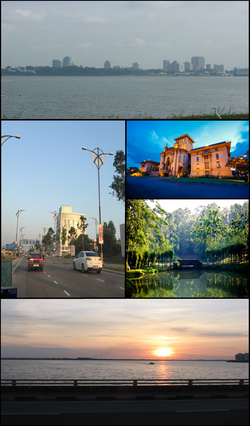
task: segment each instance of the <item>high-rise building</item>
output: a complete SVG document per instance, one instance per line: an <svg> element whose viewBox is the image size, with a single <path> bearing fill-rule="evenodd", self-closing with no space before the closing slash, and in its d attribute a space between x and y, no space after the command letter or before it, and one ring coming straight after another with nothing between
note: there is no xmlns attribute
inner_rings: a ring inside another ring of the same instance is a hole
<svg viewBox="0 0 250 426"><path fill-rule="evenodd" d="M62 67L62 62L59 60L54 59L53 61L52 59L52 67L54 68L58 68Z"/></svg>
<svg viewBox="0 0 250 426"><path fill-rule="evenodd" d="M193 71L195 72L201 70L205 68L205 58L203 57L192 57L191 60L191 62L193 66Z"/></svg>
<svg viewBox="0 0 250 426"><path fill-rule="evenodd" d="M222 65L218 65L214 64L214 69L215 71L219 71L223 72L224 70L224 65L220 64Z"/></svg>
<svg viewBox="0 0 250 426"><path fill-rule="evenodd" d="M186 61L185 63L184 61L185 72L188 72L192 70L192 66L190 62Z"/></svg>
<svg viewBox="0 0 250 426"><path fill-rule="evenodd" d="M106 69L110 69L111 67L111 63L107 60L106 62L105 60L104 67Z"/></svg>
<svg viewBox="0 0 250 426"><path fill-rule="evenodd" d="M133 64L132 62L132 68L135 70L139 70L140 64L138 62L134 62Z"/></svg>
<svg viewBox="0 0 250 426"><path fill-rule="evenodd" d="M163 70L167 72L169 71L169 67L170 61L168 60L163 60Z"/></svg>
<svg viewBox="0 0 250 426"><path fill-rule="evenodd" d="M72 213L72 207L71 207L67 205L62 205L59 209L59 215L57 219L57 225L56 230L61 232L59 233L62 234L63 227L64 228L65 228L67 232L67 237L66 241L64 245L63 246L61 241L60 240L59 248L57 251L60 255L64 254L68 254L70 249L68 237L70 233L68 233L72 226L75 229L76 233L76 239L81 233L82 235L82 232L78 227L81 223L80 217L82 216L86 218L85 214ZM85 230L84 233L86 233Z"/></svg>
<svg viewBox="0 0 250 426"><path fill-rule="evenodd" d="M69 67L70 66L71 58L67 56L63 58L63 67Z"/></svg>

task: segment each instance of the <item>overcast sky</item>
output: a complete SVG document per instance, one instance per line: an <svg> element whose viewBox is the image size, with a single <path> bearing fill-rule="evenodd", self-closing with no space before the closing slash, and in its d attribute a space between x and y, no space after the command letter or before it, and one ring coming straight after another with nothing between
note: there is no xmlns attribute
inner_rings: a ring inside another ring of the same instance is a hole
<svg viewBox="0 0 250 426"><path fill-rule="evenodd" d="M145 121L141 120L127 121L127 167L140 167L141 161L150 160L160 162L160 154L165 146L174 147L175 139L187 133L194 140L193 149L212 144L225 141L231 142L231 152L236 151L232 156L239 156L244 154L249 148L249 121L228 121L218 120L214 121L194 120L173 120L165 121L151 120Z"/></svg>
<svg viewBox="0 0 250 426"><path fill-rule="evenodd" d="M61 1L59 6L58 1L2 1L2 8L2 67L11 66L52 66L52 60L69 56L77 66L102 68L106 60L111 61L111 66L118 65L129 68L133 62L139 62L142 69L162 68L164 59L181 62L190 61L192 56L204 56L206 64L223 64L227 70L232 70L235 66L240 68L248 67L248 1L178 1Z"/></svg>
<svg viewBox="0 0 250 426"><path fill-rule="evenodd" d="M113 151L114 155L106 157L100 171L101 217L102 223L112 221L116 228L116 237L120 239L120 224L125 223L125 208L123 202L112 196L112 189L108 187L112 184L115 171L113 164L116 151L120 150L125 151L125 121L81 121L77 120L69 121L30 121L20 120L14 121L4 120L2 124L2 135L19 135L21 139L11 138L1 146L1 246L14 242L16 236L17 219L16 214L18 210L27 210L20 213L18 224L18 232L23 227L24 239L36 239L39 233L43 235L43 228L54 227L54 219L50 212L59 211L60 205L69 205L72 209L72 213L85 214L88 225L86 232L91 239L95 238L96 223L91 217L96 218L99 222L98 172L89 152L81 149L86 146L89 150L94 150L98 145L105 154Z"/></svg>
<svg viewBox="0 0 250 426"><path fill-rule="evenodd" d="M1 300L1 336L2 342L1 357L68 357L119 358L151 358L159 348L171 349L171 357L177 359L234 359L234 355L239 352L248 352L248 300L240 299L232 300L228 299L216 300L209 299L147 300L143 299L139 300L96 300L46 300L45 304L35 299L31 300L23 299L14 303L8 300Z"/></svg>

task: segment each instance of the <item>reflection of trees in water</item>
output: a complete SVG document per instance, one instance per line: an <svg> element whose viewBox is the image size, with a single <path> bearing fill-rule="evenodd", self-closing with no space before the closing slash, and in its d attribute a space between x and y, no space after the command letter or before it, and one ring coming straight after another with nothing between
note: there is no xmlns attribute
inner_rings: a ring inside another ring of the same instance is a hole
<svg viewBox="0 0 250 426"><path fill-rule="evenodd" d="M164 298L183 297L246 297L248 294L248 277L230 276L224 274L212 273L202 273L199 271L190 271L189 274L186 270L183 278L183 271L171 271L170 273L166 273L133 280L136 288L133 297L160 297Z"/></svg>
<svg viewBox="0 0 250 426"><path fill-rule="evenodd" d="M215 273L217 274L208 274L207 279L207 288L217 290L215 289L220 289L228 293L227 295L233 297L244 297L248 296L248 285L249 281L248 277L235 276L231 276Z"/></svg>
<svg viewBox="0 0 250 426"><path fill-rule="evenodd" d="M132 297L170 297L169 292L173 290L174 284L172 275L167 275L163 274L157 276L149 277L142 279L138 279L134 281L136 285L136 293Z"/></svg>

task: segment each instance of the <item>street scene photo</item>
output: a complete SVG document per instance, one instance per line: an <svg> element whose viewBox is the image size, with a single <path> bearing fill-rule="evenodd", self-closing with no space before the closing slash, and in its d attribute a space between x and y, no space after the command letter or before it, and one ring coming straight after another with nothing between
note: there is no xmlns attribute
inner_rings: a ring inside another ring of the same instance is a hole
<svg viewBox="0 0 250 426"><path fill-rule="evenodd" d="M2 213L1 252L2 270L1 297L124 297L125 291L125 121L19 121L2 121L1 147L2 151Z"/></svg>

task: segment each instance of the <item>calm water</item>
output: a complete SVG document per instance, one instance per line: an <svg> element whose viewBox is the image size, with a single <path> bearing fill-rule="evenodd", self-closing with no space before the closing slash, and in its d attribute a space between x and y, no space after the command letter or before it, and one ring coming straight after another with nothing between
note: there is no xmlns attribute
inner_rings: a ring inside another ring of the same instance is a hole
<svg viewBox="0 0 250 426"><path fill-rule="evenodd" d="M248 77L138 77L134 76L104 77L62 77L2 76L2 114L9 118L13 118L21 113L20 119L73 119L77 118L92 119L108 118L112 116L123 119L149 115L159 118L171 117L171 114L180 114L184 115L212 113L212 107L228 112L231 107L231 112L248 112Z"/></svg>
<svg viewBox="0 0 250 426"><path fill-rule="evenodd" d="M209 297L235 297L240 298L248 296L248 290L249 278L246 276L237 276L237 274L231 276L227 273L218 273L218 271L212 271L206 272L202 270L184 271L173 271L164 273L154 276L132 280L136 285L136 293L133 294L133 297L196 297L196 296L200 297L204 296Z"/></svg>
<svg viewBox="0 0 250 426"><path fill-rule="evenodd" d="M1 379L116 379L200 379L233 379L248 378L248 363L230 363L222 361L155 361L155 365L149 365L149 361L96 361L54 360L2 360L1 375Z"/></svg>

